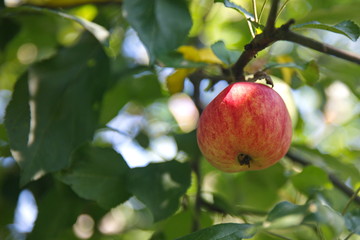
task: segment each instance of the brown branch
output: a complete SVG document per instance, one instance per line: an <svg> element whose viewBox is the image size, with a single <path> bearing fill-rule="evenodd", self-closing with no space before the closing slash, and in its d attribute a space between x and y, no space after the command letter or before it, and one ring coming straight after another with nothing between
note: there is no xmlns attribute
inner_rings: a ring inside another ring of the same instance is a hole
<svg viewBox="0 0 360 240"><path fill-rule="evenodd" d="M319 42L315 40L298 34L291 31L287 31L279 40L283 40L293 42L301 45L318 51L324 53L331 55L350 61L354 63L360 64L360 56L356 54L336 48L327 44Z"/></svg>
<svg viewBox="0 0 360 240"><path fill-rule="evenodd" d="M327 173L328 175L329 180L333 183L332 184L346 195L351 198L352 197L354 197L354 203L355 202L358 204L360 204L360 197L358 196L354 196L355 192L349 187L340 180L335 174L331 173ZM299 156L290 151L286 154L286 158L287 157L294 162L301 164L303 166L307 166L312 165L310 161Z"/></svg>
<svg viewBox="0 0 360 240"><path fill-rule="evenodd" d="M275 42L281 40L293 42L312 49L350 61L357 64L360 64L360 56L356 54L336 48L326 44L322 43L310 38L306 37L290 31L290 26L296 21L292 20L292 19L285 24L278 28L275 27L276 16L278 8L279 0L273 0L268 18L264 30L261 34L256 35L254 39L248 44L244 46L245 51L241 55L235 64L232 66L231 71L234 75L235 81L245 81L244 70L245 66L254 58L255 58L258 52L263 50Z"/></svg>
<svg viewBox="0 0 360 240"><path fill-rule="evenodd" d="M272 4L271 7L266 24L264 31L265 34L269 33L270 34L274 32L275 28L275 22L277 15L278 10L279 0L272 0Z"/></svg>
<svg viewBox="0 0 360 240"><path fill-rule="evenodd" d="M290 20L279 28L276 28L270 32L269 28L272 29L271 25L267 25L268 29L262 33L256 36L249 44L245 45L245 51L241 55L237 61L233 66L231 70L233 73L236 81L245 81L244 72L244 67L255 57L258 52L266 48L272 44L276 41L280 40L283 36L284 33L289 31L290 25L294 23L294 20Z"/></svg>

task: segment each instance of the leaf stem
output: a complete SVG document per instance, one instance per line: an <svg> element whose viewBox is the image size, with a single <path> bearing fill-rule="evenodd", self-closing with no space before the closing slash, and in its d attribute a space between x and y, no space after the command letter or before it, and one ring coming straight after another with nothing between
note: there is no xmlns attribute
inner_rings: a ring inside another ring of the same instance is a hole
<svg viewBox="0 0 360 240"><path fill-rule="evenodd" d="M286 0L285 2L281 7L276 17L276 20L282 12L283 11L290 0Z"/></svg>
<svg viewBox="0 0 360 240"><path fill-rule="evenodd" d="M261 20L261 19L265 6L267 2L267 0L265 0L263 3L263 4L260 11L259 18L259 24Z"/></svg>
<svg viewBox="0 0 360 240"><path fill-rule="evenodd" d="M257 9L256 4L256 0L252 0L253 11L254 15L254 19L257 24L258 22Z"/></svg>

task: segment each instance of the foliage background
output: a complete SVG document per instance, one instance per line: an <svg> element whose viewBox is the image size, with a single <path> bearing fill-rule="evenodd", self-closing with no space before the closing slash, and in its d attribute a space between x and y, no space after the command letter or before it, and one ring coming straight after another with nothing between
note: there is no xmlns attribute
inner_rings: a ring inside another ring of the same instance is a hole
<svg viewBox="0 0 360 240"><path fill-rule="evenodd" d="M288 42L277 42L262 52L245 68L250 74L269 66L268 73L282 80L284 91L294 123L294 138L289 154L277 164L266 170L231 174L221 173L208 164L197 148L195 128L199 109L203 108L227 83L217 78L221 73L221 67L226 68L235 62L243 48L252 38L245 15L252 14L252 1L238 1L238 5L248 10L240 12L209 0L175 1L159 0L91 1L41 1L29 0L23 5L10 8L0 1L0 239L177 239L310 239L360 239L360 219L359 200L354 194L360 187L360 98L359 65ZM339 48L360 54L359 32L360 2L353 0L340 1L290 0L278 17L276 27L294 18L298 24L316 21L332 26L347 20L352 20L351 27L341 34L305 27L295 30L302 34ZM267 0L260 23L264 25L271 3ZM200 78L190 74L199 69L209 77ZM263 5L263 1L257 1L258 15ZM205 229L194 235L187 235L198 229ZM181 90L185 93L169 94Z"/></svg>

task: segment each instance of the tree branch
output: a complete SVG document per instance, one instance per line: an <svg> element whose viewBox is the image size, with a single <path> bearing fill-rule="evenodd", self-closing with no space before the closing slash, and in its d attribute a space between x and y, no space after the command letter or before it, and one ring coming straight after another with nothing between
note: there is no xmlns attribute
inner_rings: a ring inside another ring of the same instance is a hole
<svg viewBox="0 0 360 240"><path fill-rule="evenodd" d="M329 180L331 181L333 185L349 197L352 198L353 196L355 202L358 204L360 204L360 197L358 196L356 196L354 197L355 192L349 187L340 180L337 176L332 173L327 173L328 175ZM286 154L286 158L287 157L294 162L301 164L303 166L307 166L312 165L311 162L306 159L295 154L290 151Z"/></svg>
<svg viewBox="0 0 360 240"><path fill-rule="evenodd" d="M278 10L279 0L272 0L272 4L271 7L266 24L264 31L265 34L271 34L275 29L275 22L277 15Z"/></svg>
<svg viewBox="0 0 360 240"><path fill-rule="evenodd" d="M287 31L279 40L283 40L293 42L301 45L318 51L324 53L338 57L355 63L360 64L360 56L356 54L336 48L324 43L319 42L315 40L295 33L291 31Z"/></svg>
<svg viewBox="0 0 360 240"><path fill-rule="evenodd" d="M269 46L275 42L281 40L293 42L312 49L347 60L360 65L360 56L356 54L336 48L326 44L322 43L310 38L303 36L293 32L289 29L291 25L295 22L293 19L290 20L279 28L275 28L275 24L276 16L278 10L279 0L273 0L268 18L264 30L261 34L256 35L254 39L248 44L244 46L245 51L241 55L235 64L232 66L231 71L234 75L235 81L245 81L244 70L245 66L254 58L256 57L256 54Z"/></svg>

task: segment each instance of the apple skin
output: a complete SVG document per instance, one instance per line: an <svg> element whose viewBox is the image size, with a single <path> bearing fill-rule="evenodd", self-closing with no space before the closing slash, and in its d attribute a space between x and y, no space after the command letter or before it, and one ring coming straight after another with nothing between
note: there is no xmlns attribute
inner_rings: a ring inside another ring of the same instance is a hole
<svg viewBox="0 0 360 240"><path fill-rule="evenodd" d="M225 172L234 172L256 170L267 168L279 161L286 153L290 147L292 135L292 122L285 104L279 94L269 87L265 85L251 82L238 82L232 84L227 87L216 97L209 103L202 113L199 120L197 132L197 139L200 150L208 161L215 167Z"/></svg>

